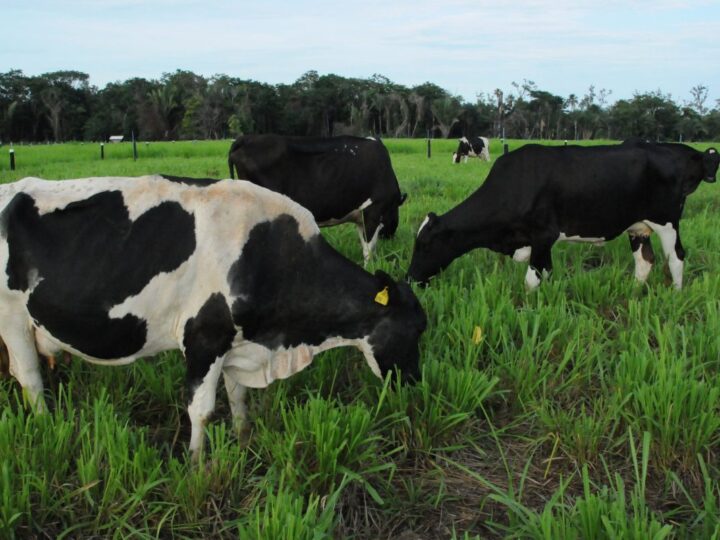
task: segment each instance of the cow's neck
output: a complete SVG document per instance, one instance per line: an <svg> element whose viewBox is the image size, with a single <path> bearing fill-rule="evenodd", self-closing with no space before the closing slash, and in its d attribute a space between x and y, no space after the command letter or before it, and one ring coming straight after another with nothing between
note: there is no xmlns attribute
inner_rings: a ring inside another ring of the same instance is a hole
<svg viewBox="0 0 720 540"><path fill-rule="evenodd" d="M448 240L458 254L458 256L470 250L482 247L500 251L505 251L497 242L503 236L508 225L508 216L503 217L502 201L488 195L482 187L464 201L441 217L443 227L452 233ZM485 201L493 201L492 206Z"/></svg>
<svg viewBox="0 0 720 540"><path fill-rule="evenodd" d="M295 252L286 254L285 260L292 258L290 263L278 263L282 258L273 253L270 259L253 261L252 288L241 292L246 294L237 300L233 310L233 318L248 339L271 348L292 347L301 344L317 346L329 339L359 340L368 337L382 312L382 307L374 303L377 286L375 278L334 250L319 234L305 244L291 246Z"/></svg>

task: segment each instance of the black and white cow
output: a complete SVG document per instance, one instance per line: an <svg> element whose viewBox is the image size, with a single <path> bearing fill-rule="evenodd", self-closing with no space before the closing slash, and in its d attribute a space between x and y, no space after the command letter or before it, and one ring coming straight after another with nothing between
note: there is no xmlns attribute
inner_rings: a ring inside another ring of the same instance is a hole
<svg viewBox="0 0 720 540"><path fill-rule="evenodd" d="M528 289L538 287L542 275L551 271L551 247L559 240L602 243L628 231L635 260L635 275L638 281L645 282L654 260L649 237L653 231L659 235L676 288L682 288L682 274L685 252L680 240L679 223L686 197L696 189L701 181L714 182L720 160L718 152L713 148L700 152L682 144L655 144L636 141L621 145L588 147L575 146L559 147L528 145L497 159L484 184L464 201L441 217L430 212L419 228L409 272L410 278L424 283L462 254L479 247L485 247L530 263L525 280Z"/></svg>
<svg viewBox="0 0 720 540"><path fill-rule="evenodd" d="M399 209L407 195L401 193L386 147L377 139L345 136L329 138L297 137L274 135L246 135L238 138L231 146L228 159L231 179L236 169L237 176L287 196L310 210L321 227L350 222L356 224L362 245L365 261L369 259L379 236L386 238L393 237L398 225Z"/></svg>
<svg viewBox="0 0 720 540"><path fill-rule="evenodd" d="M468 162L468 157L477 157L486 161L490 161L489 145L489 141L487 138L479 136L468 139L465 137L460 138L458 148L454 154L453 152L453 163L460 163L462 157L464 163Z"/></svg>
<svg viewBox="0 0 720 540"><path fill-rule="evenodd" d="M373 276L338 253L321 236L311 213L288 198L245 181L200 182L194 179L148 176L135 178L95 178L55 182L31 178L0 186L0 335L9 352L10 369L37 408L44 410L38 354L51 355L62 349L101 365L120 365L170 349L181 349L186 359L190 400L188 410L192 428L190 448L195 456L203 445L203 428L214 407L217 386L222 375L237 428L246 418L244 398L247 387L261 388L306 368L318 352L341 346L353 346L361 350L374 374L381 376L398 366L404 378L418 376L418 340L426 325L425 314L410 288L379 271Z"/></svg>

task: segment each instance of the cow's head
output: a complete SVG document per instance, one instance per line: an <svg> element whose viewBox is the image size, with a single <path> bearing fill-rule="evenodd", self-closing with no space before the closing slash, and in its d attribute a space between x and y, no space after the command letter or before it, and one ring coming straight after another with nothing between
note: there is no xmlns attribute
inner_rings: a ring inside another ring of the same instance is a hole
<svg viewBox="0 0 720 540"><path fill-rule="evenodd" d="M471 147L467 138L463 137L459 139L459 144L457 149L455 153L453 153L453 163L459 163L462 157L469 154Z"/></svg>
<svg viewBox="0 0 720 540"><path fill-rule="evenodd" d="M381 222L383 226L379 233L380 237L385 239L393 237L397 229L399 222L399 208L405 201L407 197L407 193L398 194L398 198L389 203L381 217Z"/></svg>
<svg viewBox="0 0 720 540"><path fill-rule="evenodd" d="M703 157L704 176L704 180L708 182L716 182L716 176L720 162L720 155L715 148L709 148L704 152Z"/></svg>
<svg viewBox="0 0 720 540"><path fill-rule="evenodd" d="M409 279L425 284L435 275L450 264L457 257L457 251L451 243L452 232L447 229L436 214L430 212L419 227L408 274Z"/></svg>
<svg viewBox="0 0 720 540"><path fill-rule="evenodd" d="M416 296L406 283L393 281L391 277L381 271L377 271L375 277L378 293L374 300L381 314L369 337L368 341L372 349L372 355L365 357L372 368L375 361L382 377L396 368L400 369L402 380L407 383L420 377L418 343L421 335L425 329L427 320L425 313Z"/></svg>

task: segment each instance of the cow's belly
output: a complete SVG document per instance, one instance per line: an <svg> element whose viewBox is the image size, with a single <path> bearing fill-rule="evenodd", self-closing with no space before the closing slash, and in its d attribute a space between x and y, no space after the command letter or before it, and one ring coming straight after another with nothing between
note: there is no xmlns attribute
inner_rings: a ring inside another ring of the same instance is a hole
<svg viewBox="0 0 720 540"><path fill-rule="evenodd" d="M577 235L569 236L561 232L558 237L557 241L586 243L590 243L594 245L603 245L608 240L613 238L595 237L585 237ZM649 226L647 221L639 221L624 230L634 236L649 236L652 232L652 228ZM525 246L515 250L512 256L513 260L520 262L524 262L529 260L531 253L531 246Z"/></svg>
<svg viewBox="0 0 720 540"><path fill-rule="evenodd" d="M314 356L324 351L338 347L353 346L363 351L372 371L381 378L380 370L373 354L367 338L359 339L347 339L339 337L330 337L318 345L299 344L294 346L271 349L261 344L244 340L240 331L236 336L231 350L226 354L223 364L223 371L235 382L244 386L254 388L265 388L275 380L287 378L311 365Z"/></svg>
<svg viewBox="0 0 720 540"><path fill-rule="evenodd" d="M369 197L359 208L352 210L345 215L341 217L336 218L324 216L316 217L319 227L325 227L332 226L350 222L352 223L361 224L363 220L361 212L372 204L372 201Z"/></svg>
<svg viewBox="0 0 720 540"><path fill-rule="evenodd" d="M558 237L557 241L564 242L568 242L589 243L597 245L603 245L607 239L604 237L586 237L578 235L571 235L569 236L562 232L561 232Z"/></svg>

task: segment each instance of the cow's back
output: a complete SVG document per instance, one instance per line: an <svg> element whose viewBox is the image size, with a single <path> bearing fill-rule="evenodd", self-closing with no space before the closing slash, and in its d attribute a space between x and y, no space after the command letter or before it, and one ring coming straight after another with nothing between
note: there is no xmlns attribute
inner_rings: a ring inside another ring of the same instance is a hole
<svg viewBox="0 0 720 540"><path fill-rule="evenodd" d="M671 178L661 175L652 163L652 156L643 148L622 145L549 147L540 145L527 145L498 159L481 191L484 197L497 200L518 219L552 219L561 231L570 230L589 235L596 229L606 230L611 237L621 233L629 222L657 212L658 201L652 196L654 192L672 190Z"/></svg>
<svg viewBox="0 0 720 540"><path fill-rule="evenodd" d="M327 138L307 137L289 137L274 135L248 135L238 138L230 148L229 159L236 167L238 178L243 178L289 197L304 207L310 209L318 222L323 222L341 218L357 209L367 200L400 200L399 187L390 162L389 154L382 143L376 140L349 136Z"/></svg>

